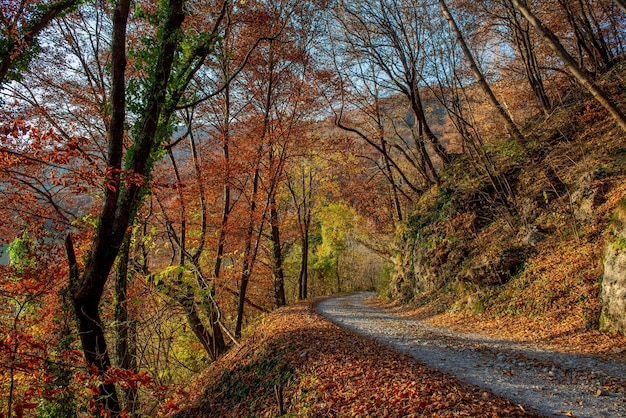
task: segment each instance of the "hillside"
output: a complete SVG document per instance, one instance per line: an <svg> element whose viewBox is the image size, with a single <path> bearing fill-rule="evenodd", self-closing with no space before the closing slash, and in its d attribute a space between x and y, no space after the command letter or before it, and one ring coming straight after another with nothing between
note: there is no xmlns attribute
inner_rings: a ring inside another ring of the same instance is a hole
<svg viewBox="0 0 626 418"><path fill-rule="evenodd" d="M415 408L432 415L523 414L519 409L323 322L303 300L375 289L395 309L431 322L549 346L554 349L624 357L626 326L626 13L623 0L469 1L350 0L346 1L152 1L4 0L0 4L0 247L10 256L0 264L0 417L156 416L195 390L186 415L276 415L282 388L285 411L293 415L405 415Z"/></svg>
<svg viewBox="0 0 626 418"><path fill-rule="evenodd" d="M532 415L523 411L519 406L488 393L466 385L449 375L422 366L409 357L358 336L322 318L314 309L316 301L301 302L278 310L265 317L262 324L238 347L210 367L186 389L180 411L172 415L178 418L205 417L285 416L302 417L344 416L427 416L496 416L519 417ZM275 389L281 389L284 409L280 414Z"/></svg>
<svg viewBox="0 0 626 418"><path fill-rule="evenodd" d="M389 298L408 304L417 316L432 318L435 323L497 334L524 341L539 341L557 348L596 353L621 353L622 337L613 334L620 329L618 314L610 313L608 286L614 288L624 273L619 267L608 280L605 274L607 263L613 263L621 252L622 205L626 196L626 145L623 134L590 97L580 94L547 117L538 117L527 124L523 132L527 140L525 153L514 143L505 141L491 145L491 151L512 192L510 202L505 204L487 177L471 175L475 169L465 157L461 157L448 168L442 185L434 186L421 197L409 219L398 232L395 269L389 288L384 291ZM620 93L625 68L618 66L603 78L606 87Z"/></svg>

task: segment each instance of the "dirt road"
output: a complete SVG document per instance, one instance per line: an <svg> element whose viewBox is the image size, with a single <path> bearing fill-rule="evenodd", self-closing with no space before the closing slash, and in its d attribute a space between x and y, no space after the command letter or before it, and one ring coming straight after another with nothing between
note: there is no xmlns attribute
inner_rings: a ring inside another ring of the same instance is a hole
<svg viewBox="0 0 626 418"><path fill-rule="evenodd" d="M478 386L508 398L519 404L528 406L543 414L550 416L600 417L626 417L626 366L581 355L546 351L534 346L496 339L476 334L468 334L434 327L421 321L398 317L366 304L364 300L374 294L361 293L349 296L327 299L318 304L317 309L325 317L368 338L372 338L407 354L431 367L451 373L467 383Z"/></svg>

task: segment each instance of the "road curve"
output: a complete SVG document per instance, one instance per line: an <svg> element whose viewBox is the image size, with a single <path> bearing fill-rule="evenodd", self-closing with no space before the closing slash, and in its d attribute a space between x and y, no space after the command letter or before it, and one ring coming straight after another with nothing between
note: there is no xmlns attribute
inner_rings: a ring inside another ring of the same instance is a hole
<svg viewBox="0 0 626 418"><path fill-rule="evenodd" d="M352 295L327 299L317 304L317 309L324 317L361 335L372 339L406 353L430 367L451 373L467 383L478 386L549 416L602 417L626 417L626 366L586 356L547 351L531 345L496 339L482 335L461 333L445 328L439 328L420 321L398 317L366 304L365 299L373 293L360 293Z"/></svg>

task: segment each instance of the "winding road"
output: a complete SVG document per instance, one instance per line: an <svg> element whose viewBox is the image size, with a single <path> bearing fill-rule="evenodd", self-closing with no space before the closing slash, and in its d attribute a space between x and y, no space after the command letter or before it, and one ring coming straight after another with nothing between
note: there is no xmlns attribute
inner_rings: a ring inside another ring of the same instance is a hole
<svg viewBox="0 0 626 418"><path fill-rule="evenodd" d="M497 339L477 334L461 333L445 328L438 328L421 321L399 317L366 304L365 299L373 293L360 293L353 295L328 299L319 303L317 309L324 317L365 337L372 339L406 353L430 367L453 374L467 383L481 387L548 416L603 417L626 417L626 365L602 360L588 356L546 351L535 346Z"/></svg>

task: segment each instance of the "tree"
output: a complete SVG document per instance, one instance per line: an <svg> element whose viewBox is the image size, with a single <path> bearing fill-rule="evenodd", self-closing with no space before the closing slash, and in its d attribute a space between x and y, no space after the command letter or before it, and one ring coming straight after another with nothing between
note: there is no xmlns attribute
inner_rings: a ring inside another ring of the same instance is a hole
<svg viewBox="0 0 626 418"><path fill-rule="evenodd" d="M303 300L308 297L309 267L309 238L312 218L313 198L315 187L313 169L302 161L299 165L300 171L288 177L288 185L296 210L301 252L300 267L298 275L298 300Z"/></svg>
<svg viewBox="0 0 626 418"><path fill-rule="evenodd" d="M475 88L475 77L471 77L467 69L467 60L464 60L465 54L461 49L455 35L443 27L450 29L450 25L443 21L440 36L431 36L430 41L439 47L432 49L437 52L431 56L431 63L433 67L434 81L427 87L447 113L449 122L461 140L460 146L463 153L467 157L477 176L485 176L496 192L493 204L494 208L499 211L498 207L505 206L502 215L511 225L513 221L506 207L514 200L514 194L510 184L503 172L507 168L498 165L486 148L485 128L477 119L476 115L481 107L483 101L475 96L480 95L480 88ZM493 130L489 128L490 135L498 135ZM487 104L491 110L492 104Z"/></svg>
<svg viewBox="0 0 626 418"><path fill-rule="evenodd" d="M307 78L312 75L311 41L317 32L314 16L325 6L291 1L267 2L265 11L272 19L269 25L274 36L256 50L242 76L247 82L247 93L251 96L246 117L242 118L240 136L247 139L250 154L244 163L249 172L247 197L248 203L247 224L244 229L242 263L235 335L240 334L244 316L244 299L258 258L263 256L264 228L269 225L267 258L271 270L274 292L274 303L279 306L285 304L283 261L279 208L277 197L281 185L285 180L285 171L294 153L301 153L307 142L305 131L318 105L313 97L313 88L307 85Z"/></svg>
<svg viewBox="0 0 626 418"><path fill-rule="evenodd" d="M190 121L185 136L189 137L190 152L193 162L193 168L195 180L184 178L174 153L172 145L179 145L180 141L175 141L166 147L168 156L174 173L174 187L178 192L177 201L173 206L176 213L172 216L177 218L180 228L176 230L175 223L162 202L167 198L158 199L165 222L165 228L170 239L176 246L176 270L171 284L167 284L167 293L177 300L183 309L191 328L211 359L215 360L224 352L226 348L220 327L216 316L219 308L212 297L214 293L203 272L203 267L200 263L200 257L207 241L208 229L208 210L203 182L203 178L193 131L194 128ZM201 299L201 304L205 309L210 322L209 329L205 326L198 311L193 285L184 279L185 273L190 273L194 276L198 287L203 295ZM199 231L192 235L193 227L188 220L189 212L199 213L200 220ZM193 209L189 201L198 201ZM190 242L196 243L195 248L190 248ZM182 152L176 148L177 154Z"/></svg>
<svg viewBox="0 0 626 418"><path fill-rule="evenodd" d="M590 62L594 72L610 66L615 57L605 41L602 32L590 3L584 0L573 2L558 0L574 33L579 54L579 66L584 68L583 57L583 51Z"/></svg>
<svg viewBox="0 0 626 418"><path fill-rule="evenodd" d="M1 265L0 295L0 361L3 366L0 370L0 389L4 395L0 401L0 413L7 416L19 416L38 407L61 414L71 413L75 405L75 395L76 387L68 377L71 373L71 362L81 360L72 351L68 341L64 303L62 285L54 280L59 269L59 254L49 242L39 241L27 231L10 243L6 249L9 255L10 265ZM40 403L37 395L44 395L49 400Z"/></svg>
<svg viewBox="0 0 626 418"><path fill-rule="evenodd" d="M177 62L185 16L183 0L173 0L163 7L164 17L157 35L157 45L153 63L147 63L150 74L150 82L146 87L145 104L138 111L136 131L132 133L133 145L124 165L123 160L127 99L126 93L127 31L130 8L130 0L120 0L115 5L112 22L113 32L111 47L111 87L110 104L111 114L108 133L107 172L102 208L98 217L98 224L84 268L80 271L74 253L71 236L67 235L66 246L71 270L72 296L85 358L88 364L104 374L111 365L99 310L100 301L110 271L117 256L127 230L138 210L153 168L159 145L164 139L174 111L193 76L198 70L207 56L212 53L216 37L227 6L227 1L221 5L211 31L200 36L195 46ZM100 400L106 410L118 413L120 409L114 383L102 383Z"/></svg>
<svg viewBox="0 0 626 418"><path fill-rule="evenodd" d="M33 55L38 50L37 37L42 31L56 19L71 11L81 4L83 0L60 0L47 2L31 0L25 1L7 0L2 3L0 10L0 86L6 81L7 76L11 79L19 78L20 72L26 68Z"/></svg>
<svg viewBox="0 0 626 418"><path fill-rule="evenodd" d="M126 30L130 7L129 0L121 0L116 5L113 18L111 118L108 141L108 157L109 177L97 230L93 239L92 250L82 273L79 273L70 236L65 241L70 262L73 299L84 353L88 364L97 368L100 373L105 373L111 365L99 311L101 296L110 271L132 217L139 204L137 197L143 184L143 178L149 176L151 168L148 164L164 102L166 85L169 80L178 41L174 41L174 33L180 29L184 18L181 2L174 1L169 6L168 17L161 35L163 39L158 62L154 71L156 85L151 89L144 115L142 128L138 135L134 157L128 171L139 174L141 180L136 179L122 190L120 179L122 161L125 115ZM114 384L103 384L101 388L104 408L118 414L120 409Z"/></svg>
<svg viewBox="0 0 626 418"><path fill-rule="evenodd" d="M465 56L466 60L470 67L472 73L487 97L488 100L497 112L499 117L505 125L510 134L518 143L523 144L525 140L519 129L510 116L505 110L496 97L479 68L466 42L461 31L456 23L449 10L445 0L439 0L440 7L454 34Z"/></svg>
<svg viewBox="0 0 626 418"><path fill-rule="evenodd" d="M137 362L136 347L136 331L134 323L129 314L129 300L127 296L128 288L130 251L131 241L131 232L129 231L124 238L115 269L116 276L115 287L115 304L114 309L115 313L116 333L116 345L117 363L119 368L130 371L135 374L139 371ZM138 390L136 386L130 385L123 390L126 409L131 415L135 414L138 408Z"/></svg>
<svg viewBox="0 0 626 418"><path fill-rule="evenodd" d="M322 242L316 249L317 264L323 269L332 271L333 269L337 287L336 292L341 294L342 290L343 279L341 275L340 260L342 255L348 247L351 236L354 233L356 218L353 210L344 204L338 203L330 203L322 208L320 212L321 234Z"/></svg>
<svg viewBox="0 0 626 418"><path fill-rule="evenodd" d="M437 181L438 177L437 173L426 148L420 137L419 126L411 116L396 122L397 116L385 111L386 106L392 112L398 103L391 100L384 100L381 96L376 75L366 76L362 74L362 79L354 83L350 82L348 77L340 79L340 93L342 97L339 110L335 110L335 124L343 130L356 135L378 152L382 160L377 166L384 174L392 188L398 217L402 218L399 200L396 194L401 193L407 200L411 200L410 194L420 195L422 183L427 185ZM407 190L400 187L398 182L394 180L394 175L399 177ZM412 175L413 169L422 177L421 182ZM358 109L348 110L353 103L360 103ZM357 93L353 93L349 90L356 92L364 90L366 94L362 96ZM370 76L373 81L369 82ZM344 86L349 83L353 85ZM371 100L372 104L367 102Z"/></svg>
<svg viewBox="0 0 626 418"><path fill-rule="evenodd" d="M481 2L479 7L481 7L485 15L497 25L503 28L498 34L512 44L518 53L518 57L523 67L526 78L532 90L539 102L545 114L549 114L552 109L552 104L545 87L544 82L544 75L545 69L541 69L536 47L536 43L532 36L530 25L520 14L510 0L500 0L496 1ZM515 62L507 63L509 66ZM469 5L466 7L470 8L473 6Z"/></svg>
<svg viewBox="0 0 626 418"><path fill-rule="evenodd" d="M567 51L563 46L556 35L548 28L543 23L530 9L525 1L516 0L512 0L513 3L524 17L526 18L539 34L560 58L564 63L568 71L573 75L577 82L588 90L592 95L609 113L621 129L626 132L626 118L613 101L596 85L591 76L585 69L580 67L576 61Z"/></svg>
<svg viewBox="0 0 626 418"><path fill-rule="evenodd" d="M423 79L424 60L427 53L424 48L427 25L423 21L423 17L430 15L429 5L423 2L407 4L398 0L390 0L371 3L363 3L343 2L338 5L334 23L342 32L341 40L346 46L346 52L350 54L350 59L346 64L348 70L357 67L361 63L368 70L363 72L366 81L372 81L371 74L380 73L379 84L387 89L397 91L406 97L414 118L413 134L417 139L416 145L429 167L433 166L424 144L428 142L443 164L448 164L450 158L445 148L432 130L427 120L420 89ZM432 168L434 180L439 181Z"/></svg>

